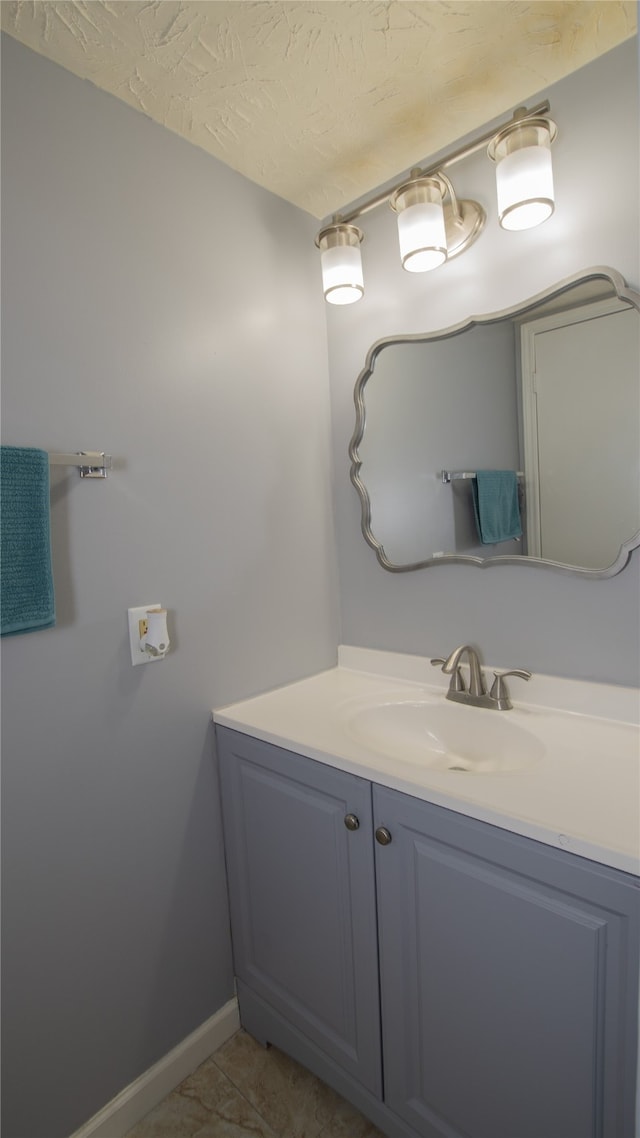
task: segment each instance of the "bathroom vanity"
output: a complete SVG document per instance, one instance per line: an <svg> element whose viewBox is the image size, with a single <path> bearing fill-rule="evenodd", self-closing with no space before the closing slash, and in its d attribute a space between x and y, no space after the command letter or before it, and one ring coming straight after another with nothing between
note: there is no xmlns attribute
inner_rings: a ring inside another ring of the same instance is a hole
<svg viewBox="0 0 640 1138"><path fill-rule="evenodd" d="M419 679L425 661L346 649L350 665L214 713L221 782L235 962L241 1022L258 1039L278 1045L334 1087L393 1138L633 1138L637 1060L639 907L637 733L626 718L632 710L632 693L609 689L609 717L579 714L582 699L592 705L596 686L539 679L527 704L505 713L446 706L443 682ZM571 711L547 706L553 684L568 693ZM411 750L422 739L424 762ZM489 747L500 761L492 765L485 753Z"/></svg>

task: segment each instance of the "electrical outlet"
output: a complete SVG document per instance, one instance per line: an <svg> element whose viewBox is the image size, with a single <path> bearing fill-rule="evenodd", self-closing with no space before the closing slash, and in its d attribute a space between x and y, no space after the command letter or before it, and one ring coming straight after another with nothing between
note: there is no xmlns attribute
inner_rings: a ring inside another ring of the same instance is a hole
<svg viewBox="0 0 640 1138"><path fill-rule="evenodd" d="M162 659L162 655L155 657L144 651L139 643L148 630L147 614L149 610L160 609L160 605L151 603L146 605L128 609L128 618L131 659L133 666Z"/></svg>

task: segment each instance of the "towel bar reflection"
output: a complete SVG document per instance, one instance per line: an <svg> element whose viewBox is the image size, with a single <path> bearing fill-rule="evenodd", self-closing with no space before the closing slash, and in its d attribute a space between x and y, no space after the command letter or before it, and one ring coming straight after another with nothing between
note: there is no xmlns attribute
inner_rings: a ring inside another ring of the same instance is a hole
<svg viewBox="0 0 640 1138"><path fill-rule="evenodd" d="M447 484L454 480L463 479L473 479L477 477L476 471L464 471L442 470L440 473L442 483ZM516 475L518 479L524 478L524 471L516 471Z"/></svg>
<svg viewBox="0 0 640 1138"><path fill-rule="evenodd" d="M69 466L78 467L81 478L106 478L108 471L112 469L112 456L101 452L88 452L49 454L49 466Z"/></svg>

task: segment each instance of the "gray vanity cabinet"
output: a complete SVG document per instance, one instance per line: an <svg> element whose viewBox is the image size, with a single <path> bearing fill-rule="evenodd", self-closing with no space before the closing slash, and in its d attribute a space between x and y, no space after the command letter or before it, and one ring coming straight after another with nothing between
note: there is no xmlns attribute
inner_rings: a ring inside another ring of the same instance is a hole
<svg viewBox="0 0 640 1138"><path fill-rule="evenodd" d="M364 780L218 726L217 731L235 968L238 979L375 1096L381 1097L379 1005L375 890L371 852L373 843L370 783Z"/></svg>
<svg viewBox="0 0 640 1138"><path fill-rule="evenodd" d="M258 1038L279 1045L346 1096L390 1138L633 1138L638 1002L638 881L633 877L361 779L242 734L217 727L235 965L242 1023ZM344 818L358 817L357 829L347 829Z"/></svg>
<svg viewBox="0 0 640 1138"><path fill-rule="evenodd" d="M422 1136L468 1138L618 1138L634 1134L635 1031L638 1005L638 892L636 879L388 789L374 787L374 823L389 830L391 843L376 847L385 1086L386 1104Z"/></svg>

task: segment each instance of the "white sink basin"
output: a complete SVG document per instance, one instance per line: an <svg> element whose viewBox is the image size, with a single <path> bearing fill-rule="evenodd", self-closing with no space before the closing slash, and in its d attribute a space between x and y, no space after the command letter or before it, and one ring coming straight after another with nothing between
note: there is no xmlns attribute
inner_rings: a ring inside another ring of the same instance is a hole
<svg viewBox="0 0 640 1138"><path fill-rule="evenodd" d="M441 806L628 873L640 875L640 778L637 690L539 675L516 689L517 705L509 712L468 707L446 700L446 681L435 674L428 659L342 647L339 667L215 711L216 723L387 788Z"/></svg>
<svg viewBox="0 0 640 1138"><path fill-rule="evenodd" d="M524 728L509 720L510 712L475 708L453 703L401 699L382 702L345 710L345 727L353 739L379 754L407 763L417 764L436 770L476 774L496 774L523 770L538 762L547 751L541 740Z"/></svg>

